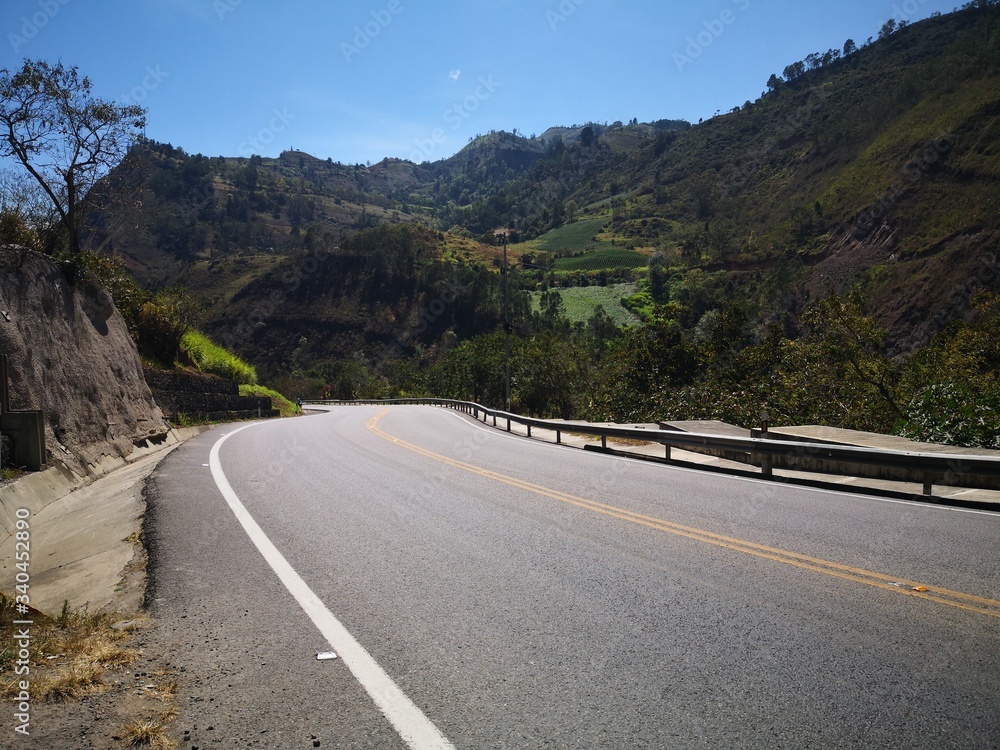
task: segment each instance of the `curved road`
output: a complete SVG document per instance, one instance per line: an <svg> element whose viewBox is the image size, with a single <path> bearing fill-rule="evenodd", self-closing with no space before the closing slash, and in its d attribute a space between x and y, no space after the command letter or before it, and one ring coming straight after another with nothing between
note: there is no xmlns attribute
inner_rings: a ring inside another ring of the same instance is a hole
<svg viewBox="0 0 1000 750"><path fill-rule="evenodd" d="M186 747L724 748L1000 748L1000 516L721 476L578 451L505 434L435 407L346 407L305 418L220 428L194 439L164 459L148 486L153 608L158 624L152 640L182 670L180 730ZM339 659L318 661L315 654L333 649Z"/></svg>

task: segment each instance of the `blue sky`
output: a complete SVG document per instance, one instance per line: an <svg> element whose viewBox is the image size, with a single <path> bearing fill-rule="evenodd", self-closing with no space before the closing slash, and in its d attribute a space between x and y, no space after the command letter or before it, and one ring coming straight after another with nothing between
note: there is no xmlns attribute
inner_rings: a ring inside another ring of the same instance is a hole
<svg viewBox="0 0 1000 750"><path fill-rule="evenodd" d="M377 161L386 156L434 160L452 155L477 134L493 129L540 135L549 125L682 118L694 122L759 97L769 76L810 53L841 46L848 37L861 44L890 18L916 20L955 9L957 0L712 0L704 2L581 0L212 0L4 0L0 13L0 67L17 68L26 56L75 65L94 82L97 94L105 98L138 102L149 109L147 136L211 156L275 155L291 147L346 163Z"/></svg>

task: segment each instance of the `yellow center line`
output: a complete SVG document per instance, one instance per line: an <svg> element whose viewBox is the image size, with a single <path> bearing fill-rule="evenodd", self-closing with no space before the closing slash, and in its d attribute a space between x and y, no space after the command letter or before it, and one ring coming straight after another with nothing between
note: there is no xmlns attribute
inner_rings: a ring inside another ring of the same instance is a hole
<svg viewBox="0 0 1000 750"><path fill-rule="evenodd" d="M435 461L536 494L615 518L734 551L740 552L807 570L978 613L1000 618L1000 601L930 585L915 582L823 559L679 524L566 493L493 471L437 453L408 442L383 431L378 426L378 422L389 410L384 410L367 422L367 428L381 438Z"/></svg>

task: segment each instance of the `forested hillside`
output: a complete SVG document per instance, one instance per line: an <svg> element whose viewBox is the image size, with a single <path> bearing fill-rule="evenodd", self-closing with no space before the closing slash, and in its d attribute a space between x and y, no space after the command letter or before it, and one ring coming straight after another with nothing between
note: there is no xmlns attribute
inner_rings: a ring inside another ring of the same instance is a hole
<svg viewBox="0 0 1000 750"><path fill-rule="evenodd" d="M718 417L749 425L765 404L778 421L806 421L982 442L997 442L997 310L1000 150L1000 7L981 0L951 14L910 25L890 23L865 44L843 39L770 77L760 98L694 126L680 121L589 123L530 136L489 132L449 159L421 164L391 158L372 165L345 165L290 151L275 159L192 156L170 145L146 142L96 191L89 245L122 257L144 284L185 287L199 307L205 329L256 363L267 379L310 396L327 389L342 396L423 393L502 401L503 341L499 231L510 243L515 406L538 413L635 420L659 417Z"/></svg>

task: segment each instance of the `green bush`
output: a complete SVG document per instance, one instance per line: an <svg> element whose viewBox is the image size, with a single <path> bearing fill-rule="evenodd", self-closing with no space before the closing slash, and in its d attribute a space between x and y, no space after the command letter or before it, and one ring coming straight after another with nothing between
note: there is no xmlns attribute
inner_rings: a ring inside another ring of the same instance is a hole
<svg viewBox="0 0 1000 750"><path fill-rule="evenodd" d="M166 366L172 365L179 353L182 341L189 324L183 299L168 292L160 292L142 304L136 322L137 345L140 353L161 363Z"/></svg>
<svg viewBox="0 0 1000 750"><path fill-rule="evenodd" d="M235 355L212 342L207 336L197 331L188 331L181 340L181 348L187 355L196 368L204 372L217 375L236 382L242 385L257 385L257 374L255 368Z"/></svg>
<svg viewBox="0 0 1000 750"><path fill-rule="evenodd" d="M123 317L129 332L141 354L165 367L172 367L180 349L183 336L189 329L195 314L195 306L187 292L180 289L168 289L154 293L141 287L131 275L120 258L105 256L87 252L72 261L91 272L102 284Z"/></svg>
<svg viewBox="0 0 1000 750"><path fill-rule="evenodd" d="M915 440L961 446L1000 449L1000 398L995 394L975 394L969 388L954 382L932 384L911 401L906 410L906 423L900 431L901 436Z"/></svg>

